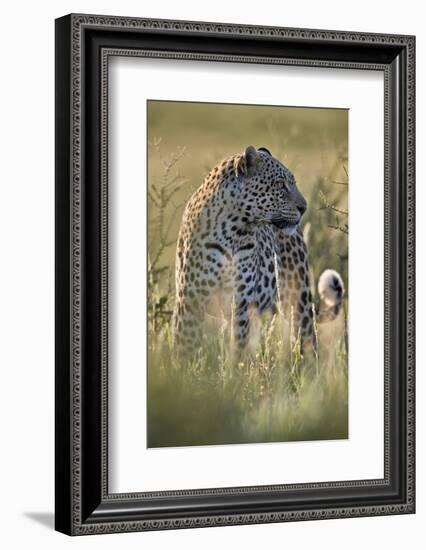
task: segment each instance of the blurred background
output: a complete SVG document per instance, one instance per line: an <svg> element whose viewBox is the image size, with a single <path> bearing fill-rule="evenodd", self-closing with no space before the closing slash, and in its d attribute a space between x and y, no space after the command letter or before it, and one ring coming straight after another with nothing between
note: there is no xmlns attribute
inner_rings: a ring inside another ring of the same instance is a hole
<svg viewBox="0 0 426 550"><path fill-rule="evenodd" d="M348 110L312 108L148 101L148 264L149 274L148 303L149 338L148 383L148 446L165 446L347 438L347 293L344 311L338 320L320 329L320 358L315 365L300 357L296 348L284 349L281 331L273 341L276 349L266 349L264 340L255 357L242 363L237 370L233 367L222 342L207 350L189 366L178 364L172 350L169 325L174 303L174 267L176 243L184 207L191 194L201 185L205 176L222 159L244 150L249 145L265 147L294 173L299 188L307 200L308 208L303 219L303 230L308 246L312 275L312 293L316 296L316 283L323 269L332 268L340 272L348 292L348 237L349 227L348 204Z"/></svg>

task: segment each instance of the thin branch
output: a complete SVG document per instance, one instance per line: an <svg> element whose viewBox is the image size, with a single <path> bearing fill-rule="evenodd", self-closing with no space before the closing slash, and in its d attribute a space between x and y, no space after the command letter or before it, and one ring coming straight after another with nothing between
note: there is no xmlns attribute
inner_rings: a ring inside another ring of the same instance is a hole
<svg viewBox="0 0 426 550"><path fill-rule="evenodd" d="M321 207L318 208L318 210L322 210L329 209L339 214L348 216L348 212L343 210L341 210L334 206L335 205L328 204L328 205Z"/></svg>
<svg viewBox="0 0 426 550"><path fill-rule="evenodd" d="M159 207L159 204L157 200L153 195L149 189L148 190L148 195L149 199L153 202L156 207Z"/></svg>
<svg viewBox="0 0 426 550"><path fill-rule="evenodd" d="M328 225L328 227L333 229L338 230L347 235L349 234L348 228L347 224L346 227L342 227L339 225Z"/></svg>
<svg viewBox="0 0 426 550"><path fill-rule="evenodd" d="M348 182L341 181L337 180L327 177L325 179L330 182L335 184L340 185L348 186Z"/></svg>
<svg viewBox="0 0 426 550"><path fill-rule="evenodd" d="M323 202L324 206L319 208L319 210L329 209L337 213L348 216L348 212L340 209L338 208L334 205L329 202L322 191L320 191L320 200Z"/></svg>

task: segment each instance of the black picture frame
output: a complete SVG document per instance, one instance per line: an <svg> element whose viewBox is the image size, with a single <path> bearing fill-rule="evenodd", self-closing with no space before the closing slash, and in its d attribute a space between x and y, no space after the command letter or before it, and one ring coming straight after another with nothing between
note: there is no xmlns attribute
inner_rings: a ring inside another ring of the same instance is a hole
<svg viewBox="0 0 426 550"><path fill-rule="evenodd" d="M268 27L71 14L56 20L56 399L56 475L56 530L71 535L77 535L209 526L415 513L414 393L415 385L414 238L415 173L415 37L365 33ZM253 63L264 63L349 69L372 69L384 72L385 244L385 386L384 479L200 490L121 494L108 494L107 445L107 406L108 400L107 357L107 168L105 147L108 107L106 89L109 55L132 55L136 53L148 57Z"/></svg>

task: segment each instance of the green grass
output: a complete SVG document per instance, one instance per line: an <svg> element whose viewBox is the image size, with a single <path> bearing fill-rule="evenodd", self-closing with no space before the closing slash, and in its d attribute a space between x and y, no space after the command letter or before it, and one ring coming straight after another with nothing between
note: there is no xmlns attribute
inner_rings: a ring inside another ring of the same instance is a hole
<svg viewBox="0 0 426 550"><path fill-rule="evenodd" d="M328 335L320 330L321 343L319 361L309 349L302 358L298 339L290 343L287 335L291 329L279 314L274 319L263 321L257 351L238 361L234 360L227 334L222 330L217 338L206 336L202 349L192 361L181 363L177 360L167 335L168 327L156 335L151 334L148 358L148 443L149 447L331 439L347 438L347 404L348 394L347 353L340 325L327 328Z"/></svg>
<svg viewBox="0 0 426 550"><path fill-rule="evenodd" d="M300 189L308 200L308 209L304 217L304 231L308 246L313 280L317 281L322 271L327 268L339 270L348 289L347 187L347 115L345 111L317 109L293 109L150 102L148 113L148 136L150 144L148 160L148 239L149 261L148 308L148 446L152 447L348 438L348 364L345 314L333 323L319 327L319 358L308 351L301 353L299 340L281 314L258 321L257 342L240 360L235 360L229 335L219 323L206 333L202 348L192 361L181 364L172 349L169 325L174 301L174 261L177 235L185 202L202 181L207 172L222 158L244 149L249 144L267 147L294 172Z"/></svg>

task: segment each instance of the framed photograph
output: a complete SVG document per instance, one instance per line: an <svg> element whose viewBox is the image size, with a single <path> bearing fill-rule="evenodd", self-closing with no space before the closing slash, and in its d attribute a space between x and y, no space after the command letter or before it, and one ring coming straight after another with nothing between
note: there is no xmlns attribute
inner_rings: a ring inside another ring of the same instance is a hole
<svg viewBox="0 0 426 550"><path fill-rule="evenodd" d="M73 535L415 513L414 387L415 37L406 36L71 14L56 22L56 530Z"/></svg>

